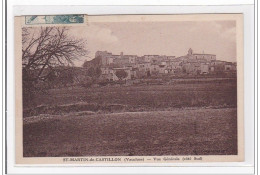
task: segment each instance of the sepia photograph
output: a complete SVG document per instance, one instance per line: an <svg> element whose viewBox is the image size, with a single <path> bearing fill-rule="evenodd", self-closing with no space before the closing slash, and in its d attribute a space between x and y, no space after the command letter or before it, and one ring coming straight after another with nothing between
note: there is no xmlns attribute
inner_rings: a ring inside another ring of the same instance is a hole
<svg viewBox="0 0 260 175"><path fill-rule="evenodd" d="M68 157L65 161L72 157L108 157L108 161L160 162L163 155L166 161L176 161L179 156L186 156L187 160L201 160L206 156L239 156L238 162L243 160L243 126L243 110L240 105L243 104L243 88L238 84L243 84L243 70L238 69L243 66L243 47L241 31L243 15L239 14L206 14L202 15L120 15L103 16L71 15L36 16L17 17L19 22L17 37L20 41L16 46L18 54L16 66L21 73L18 77L17 93L21 94L21 99L16 100L20 107L17 117L17 148L21 153L22 158ZM164 156L175 156L168 159ZM109 156L116 157L111 160ZM121 160L121 156L127 157Z"/></svg>

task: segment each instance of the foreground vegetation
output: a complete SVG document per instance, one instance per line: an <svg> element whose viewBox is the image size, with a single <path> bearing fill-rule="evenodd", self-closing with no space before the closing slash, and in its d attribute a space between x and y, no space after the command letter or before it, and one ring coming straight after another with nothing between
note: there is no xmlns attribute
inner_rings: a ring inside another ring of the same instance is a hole
<svg viewBox="0 0 260 175"><path fill-rule="evenodd" d="M49 90L47 94L39 94L30 106L24 109L23 140L24 157L68 156L101 156L168 155L232 155L237 154L237 138L236 81L232 80L222 80L224 81L184 82L180 82L172 84L157 84L151 85L143 84L127 86L107 86L92 88L86 88L78 87Z"/></svg>
<svg viewBox="0 0 260 175"><path fill-rule="evenodd" d="M176 108L197 107L225 108L228 107L236 107L237 102L236 97L237 99L236 81L232 80L225 80L221 81L205 82L193 83L178 83L167 85L143 85L121 86L108 86L93 88L84 88L80 87L57 89L52 89L46 93L38 94L37 97L32 100L32 105L24 109L24 117L34 116L41 114L66 114L69 112L89 111L101 113L122 112L154 111L159 110L171 110Z"/></svg>
<svg viewBox="0 0 260 175"><path fill-rule="evenodd" d="M237 154L237 150L236 109L227 108L225 109L196 109L167 111L147 112L134 112L91 115L87 115L80 113L69 114L64 116L56 115L43 115L36 117L29 117L24 119L24 127L23 131L24 141L24 156L29 157L34 156L38 157L53 156L119 156L166 155L224 155Z"/></svg>

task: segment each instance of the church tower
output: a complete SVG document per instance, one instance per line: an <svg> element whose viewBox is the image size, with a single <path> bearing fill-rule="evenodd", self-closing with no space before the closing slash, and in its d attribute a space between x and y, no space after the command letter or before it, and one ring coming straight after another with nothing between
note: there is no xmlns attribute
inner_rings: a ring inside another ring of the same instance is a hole
<svg viewBox="0 0 260 175"><path fill-rule="evenodd" d="M190 48L188 51L188 55L192 55L193 54L193 50Z"/></svg>

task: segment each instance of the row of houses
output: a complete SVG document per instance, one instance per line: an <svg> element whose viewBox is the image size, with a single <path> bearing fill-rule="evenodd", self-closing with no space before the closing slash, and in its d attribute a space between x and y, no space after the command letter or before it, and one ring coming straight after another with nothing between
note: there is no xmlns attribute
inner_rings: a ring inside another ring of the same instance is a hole
<svg viewBox="0 0 260 175"><path fill-rule="evenodd" d="M124 70L128 75L123 79L131 79L141 77L157 75L161 74L182 75L187 75L210 74L225 73L229 72L236 73L236 63L217 60L216 55L212 54L201 54L193 53L193 49L189 49L187 55L179 57L172 56L158 55L146 55L139 57L136 55L124 55L122 51L120 55L113 55L112 53L105 51L97 51L95 56L101 58L101 66L102 78L115 81L119 79L116 75L116 72L120 70Z"/></svg>

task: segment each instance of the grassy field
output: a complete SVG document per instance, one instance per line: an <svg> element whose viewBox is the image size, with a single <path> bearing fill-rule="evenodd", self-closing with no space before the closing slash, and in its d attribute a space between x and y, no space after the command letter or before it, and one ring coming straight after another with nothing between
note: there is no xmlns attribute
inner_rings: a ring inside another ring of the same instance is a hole
<svg viewBox="0 0 260 175"><path fill-rule="evenodd" d="M32 107L24 107L24 117L32 116L42 114L54 114L56 115L71 112L89 111L102 113L119 112L132 112L164 110L169 110L177 108L194 107L214 107L219 108L232 107L236 107L237 103L236 97L237 99L236 81L210 82L187 84L163 85L150 85L138 86L116 87L116 86L92 88L73 88L55 89L51 90L46 94L39 94L32 101Z"/></svg>
<svg viewBox="0 0 260 175"><path fill-rule="evenodd" d="M34 156L38 157L45 156L108 156L159 155L224 155L237 154L236 141L237 143L236 116L236 109L232 108L225 109L197 109L150 112L133 112L95 115L82 115L80 114L61 116L42 115L37 117L29 117L24 119L24 126L23 130L24 142L24 157Z"/></svg>
<svg viewBox="0 0 260 175"><path fill-rule="evenodd" d="M76 87L72 88L54 89L50 90L47 94L39 94L32 102L30 107L24 107L23 141L24 157L30 157L61 156L86 156L161 155L229 155L237 154L237 112L236 108L237 100L236 81L232 80L226 80L224 81L219 81L192 83L188 82L182 83L158 85L110 86L92 88L84 88Z"/></svg>

